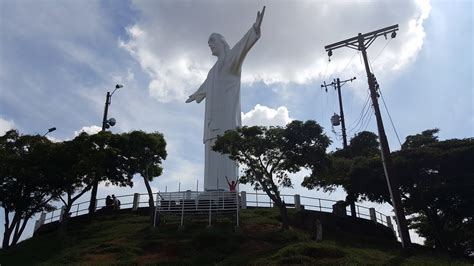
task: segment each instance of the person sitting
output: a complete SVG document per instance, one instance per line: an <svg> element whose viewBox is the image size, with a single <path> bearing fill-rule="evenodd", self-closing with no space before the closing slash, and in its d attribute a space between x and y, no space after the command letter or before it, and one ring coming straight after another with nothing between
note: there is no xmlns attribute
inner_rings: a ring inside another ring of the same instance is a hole
<svg viewBox="0 0 474 266"><path fill-rule="evenodd" d="M236 187L238 183L239 182L235 182L233 179L230 183L227 176L225 176L228 184L229 186L229 191L232 192L236 192Z"/></svg>
<svg viewBox="0 0 474 266"><path fill-rule="evenodd" d="M113 209L114 205L114 201L110 196L109 194L106 198L105 202L106 206L105 205L106 209Z"/></svg>
<svg viewBox="0 0 474 266"><path fill-rule="evenodd" d="M120 209L120 200L117 199L114 194L112 194L113 208L115 210Z"/></svg>

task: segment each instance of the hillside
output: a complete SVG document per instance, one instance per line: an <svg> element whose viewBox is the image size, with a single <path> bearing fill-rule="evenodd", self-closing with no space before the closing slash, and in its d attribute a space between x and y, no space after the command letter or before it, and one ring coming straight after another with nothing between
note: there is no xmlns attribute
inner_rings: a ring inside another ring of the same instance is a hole
<svg viewBox="0 0 474 266"><path fill-rule="evenodd" d="M472 265L468 262L460 259L454 259L421 247L416 247L411 255L403 253L396 242L350 234L324 233L322 242L317 243L311 239L308 232L294 228L285 232L279 232L278 214L275 209L245 209L241 214L241 226L235 230L235 221L230 217L220 217L211 228L207 228L207 219L185 219L185 228L179 229L180 220L172 217L166 217L158 230L150 225L148 217L125 213L118 213L98 217L91 222L72 222L66 236L61 237L54 233L43 234L22 242L17 246L6 251L0 249L0 265L59 264L117 264L204 265L277 265L286 264L325 265L368 264L415 265Z"/></svg>

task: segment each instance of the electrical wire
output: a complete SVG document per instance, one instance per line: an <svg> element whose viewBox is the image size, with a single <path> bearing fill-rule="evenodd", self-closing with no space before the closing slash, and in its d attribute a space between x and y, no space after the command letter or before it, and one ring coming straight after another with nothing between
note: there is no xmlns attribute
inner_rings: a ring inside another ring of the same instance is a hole
<svg viewBox="0 0 474 266"><path fill-rule="evenodd" d="M348 126L349 129L347 131L348 133L353 132L354 129L360 126L360 125L364 119L368 110L370 109L370 107L368 108L367 109L370 98L370 94L368 92L365 102L358 119L357 119Z"/></svg>
<svg viewBox="0 0 474 266"><path fill-rule="evenodd" d="M356 51L345 66L342 70L341 72L344 72L349 65L352 61L355 56L358 52L359 51Z"/></svg>
<svg viewBox="0 0 474 266"><path fill-rule="evenodd" d="M385 45L377 55L372 61L373 62L375 62L382 53L384 50L388 45L391 41L393 39L389 39L386 43Z"/></svg>
<svg viewBox="0 0 474 266"><path fill-rule="evenodd" d="M382 93L380 87L379 89L380 95L386 111L388 115L390 121L393 129L397 138L397 139L399 143L401 147L402 145L400 139L394 124L388 109L386 104Z"/></svg>
<svg viewBox="0 0 474 266"><path fill-rule="evenodd" d="M368 118L366 123L362 131L365 131L372 120L372 119L374 116L374 109L372 108L370 109L371 111Z"/></svg>
<svg viewBox="0 0 474 266"><path fill-rule="evenodd" d="M373 111L371 107L369 106L370 107L366 109L368 110L364 113L364 117L362 118L362 122L361 122L359 127L358 128L355 132L356 133L361 131L364 127L366 128L368 124L373 113Z"/></svg>

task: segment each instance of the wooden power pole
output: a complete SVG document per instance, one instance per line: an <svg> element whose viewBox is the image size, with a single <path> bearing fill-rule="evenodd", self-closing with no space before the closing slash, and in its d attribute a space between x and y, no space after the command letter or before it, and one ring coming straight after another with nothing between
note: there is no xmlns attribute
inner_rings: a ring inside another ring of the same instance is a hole
<svg viewBox="0 0 474 266"><path fill-rule="evenodd" d="M403 248L410 248L411 244L407 223L401 201L399 190L399 185L400 183L398 177L394 174L394 170L389 147L383 124L377 99L378 95L375 84L375 76L371 72L369 66L366 50L378 36L385 36L387 39L387 34L391 34L391 38L395 38L398 28L398 24L364 34L359 33L358 36L325 46L325 50L327 51L329 56L331 56L333 50L344 47L347 47L361 51L363 58L369 86L370 94L375 113L381 148L381 154L385 176L390 194L398 225Z"/></svg>
<svg viewBox="0 0 474 266"><path fill-rule="evenodd" d="M341 88L346 82L351 82L357 78L353 76L353 78L341 81L340 80L339 78L335 79L332 83L328 84L326 84L326 82L320 86L325 88L327 93L327 88L328 86L332 86L338 91L338 95L340 111L340 119L342 132L343 142L343 149L347 149L348 146L347 141L347 137L345 125L345 119L344 115L342 99ZM351 215L352 217L356 217L356 211L355 202L352 200L348 200L350 201ZM349 194L353 194L349 191L348 192Z"/></svg>

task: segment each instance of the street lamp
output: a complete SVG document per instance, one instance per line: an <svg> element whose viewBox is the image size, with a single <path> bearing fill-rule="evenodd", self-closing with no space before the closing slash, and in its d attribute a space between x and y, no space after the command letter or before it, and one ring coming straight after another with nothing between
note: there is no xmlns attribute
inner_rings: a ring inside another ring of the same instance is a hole
<svg viewBox="0 0 474 266"><path fill-rule="evenodd" d="M112 126L116 125L116 120L117 119L113 118L108 119L107 117L108 113L108 108L111 103L111 98L115 91L123 87L124 86L120 84L116 84L115 88L112 92L107 92L104 110L102 125L102 131L104 131ZM95 180L92 188L90 202L89 209L89 213L90 215L94 213L95 211L98 186L98 180Z"/></svg>
<svg viewBox="0 0 474 266"><path fill-rule="evenodd" d="M111 98L117 89L123 88L123 85L119 84L117 84L112 92L113 93L107 92L106 97L104 112L102 124L102 131L104 131L112 126L113 126L116 124L116 120L113 118L107 119L108 112L108 108L111 103Z"/></svg>
<svg viewBox="0 0 474 266"><path fill-rule="evenodd" d="M56 129L56 127L51 127L53 128L49 128L48 131L42 136L44 137L49 133L55 131Z"/></svg>

